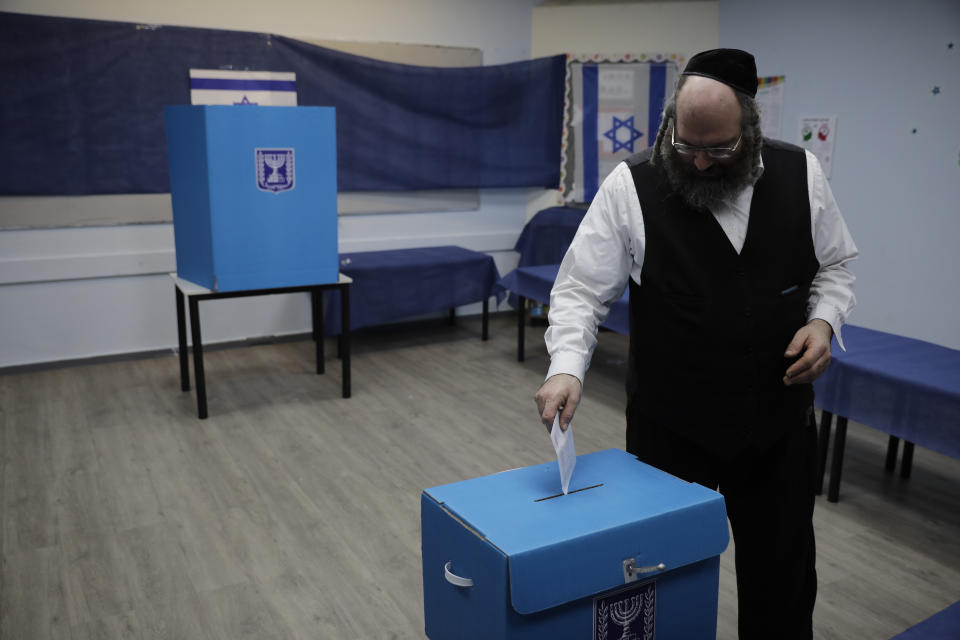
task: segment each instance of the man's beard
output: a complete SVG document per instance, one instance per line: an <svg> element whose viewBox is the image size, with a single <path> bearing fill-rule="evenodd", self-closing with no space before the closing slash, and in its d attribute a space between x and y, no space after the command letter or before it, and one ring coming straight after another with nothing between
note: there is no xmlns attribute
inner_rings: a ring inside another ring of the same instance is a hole
<svg viewBox="0 0 960 640"><path fill-rule="evenodd" d="M675 192L690 206L697 209L712 209L721 203L732 199L754 181L754 145L745 141L739 155L732 163L723 165L715 164L704 172L698 171L692 162L681 157L670 143L661 145L661 156L668 179Z"/></svg>

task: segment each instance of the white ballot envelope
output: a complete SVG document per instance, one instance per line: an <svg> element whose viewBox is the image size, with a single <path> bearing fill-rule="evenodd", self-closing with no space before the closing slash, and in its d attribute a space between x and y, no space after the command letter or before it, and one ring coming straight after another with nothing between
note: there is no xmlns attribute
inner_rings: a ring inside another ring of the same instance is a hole
<svg viewBox="0 0 960 640"><path fill-rule="evenodd" d="M563 494L567 495L573 471L576 464L576 455L572 425L568 425L566 432L562 430L559 423L560 412L558 411L552 426L550 437L557 455L558 464L560 475Z"/></svg>

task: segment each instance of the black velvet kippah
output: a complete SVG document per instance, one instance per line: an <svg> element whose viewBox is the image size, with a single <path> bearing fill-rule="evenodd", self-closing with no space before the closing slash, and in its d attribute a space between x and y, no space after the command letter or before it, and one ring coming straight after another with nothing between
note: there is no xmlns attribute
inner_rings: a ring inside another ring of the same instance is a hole
<svg viewBox="0 0 960 640"><path fill-rule="evenodd" d="M756 96L758 84L757 72L754 57L749 53L736 49L712 49L694 55L687 64L681 75L696 75L710 78L716 80L752 97Z"/></svg>

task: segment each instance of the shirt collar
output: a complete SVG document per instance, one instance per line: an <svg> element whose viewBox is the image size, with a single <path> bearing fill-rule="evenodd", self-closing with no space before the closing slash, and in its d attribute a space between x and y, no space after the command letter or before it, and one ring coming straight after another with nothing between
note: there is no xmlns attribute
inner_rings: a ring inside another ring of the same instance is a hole
<svg viewBox="0 0 960 640"><path fill-rule="evenodd" d="M762 152L759 158L759 163L757 181L763 175L764 171L764 165L763 163ZM755 179L754 183L755 185L756 181Z"/></svg>

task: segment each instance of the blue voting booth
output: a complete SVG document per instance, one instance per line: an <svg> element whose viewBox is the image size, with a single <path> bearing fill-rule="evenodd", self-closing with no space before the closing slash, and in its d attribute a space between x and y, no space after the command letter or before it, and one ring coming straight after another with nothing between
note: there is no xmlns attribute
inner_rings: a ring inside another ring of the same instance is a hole
<svg viewBox="0 0 960 640"><path fill-rule="evenodd" d="M337 282L338 267L335 110L331 107L166 106L165 116L175 237L178 276L218 292L275 288Z"/></svg>
<svg viewBox="0 0 960 640"><path fill-rule="evenodd" d="M424 490L421 501L423 579L426 635L432 640L461 639L545 639L549 638L693 640L715 638L719 580L719 557L729 540L724 500L720 494L650 467L623 451L612 449L578 457L569 494L562 495L556 461Z"/></svg>

